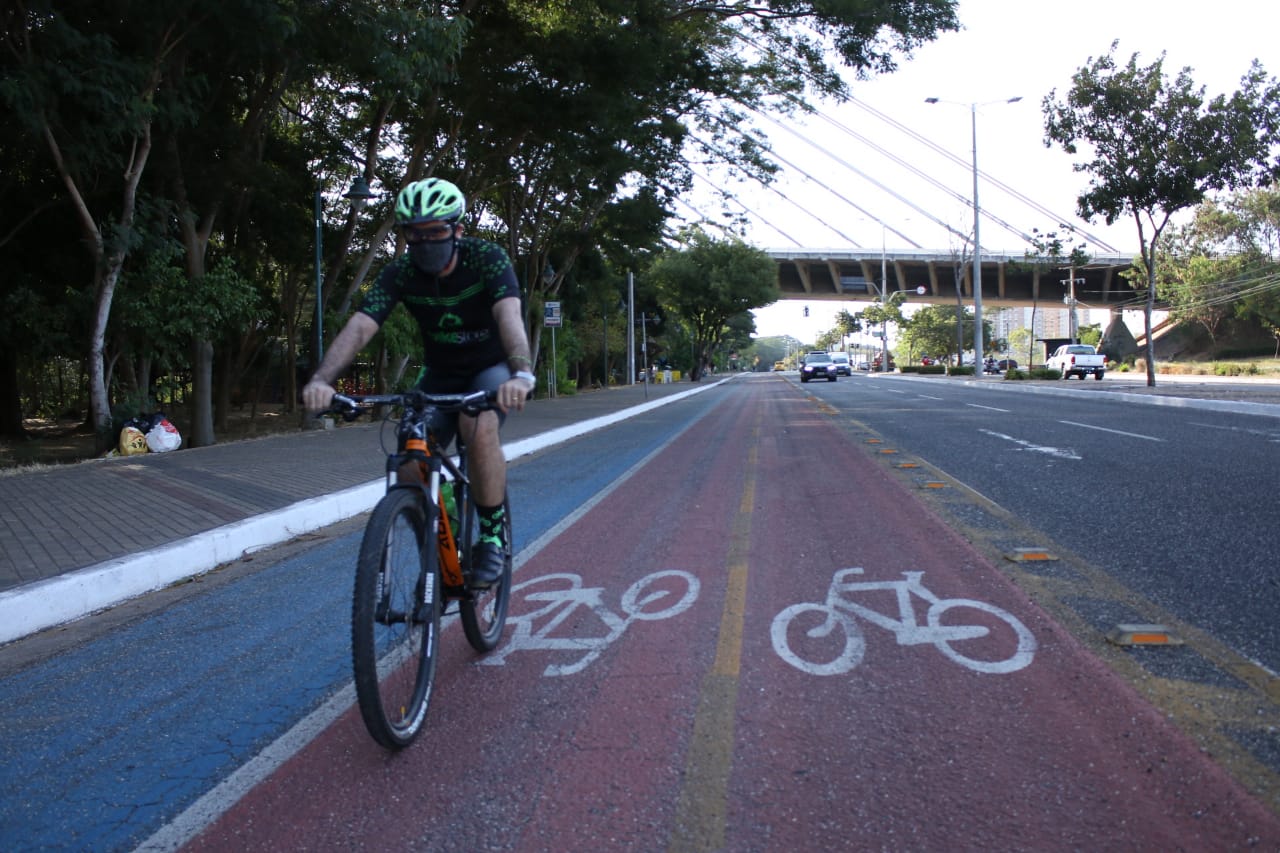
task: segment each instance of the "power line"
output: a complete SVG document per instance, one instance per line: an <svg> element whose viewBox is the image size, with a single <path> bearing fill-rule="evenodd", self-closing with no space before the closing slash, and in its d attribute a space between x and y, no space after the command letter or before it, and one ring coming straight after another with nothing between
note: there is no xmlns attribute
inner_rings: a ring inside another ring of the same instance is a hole
<svg viewBox="0 0 1280 853"><path fill-rule="evenodd" d="M898 130L957 164L969 168L971 164L925 136L917 132L879 110L850 95L849 101ZM979 168L978 174L994 186L1055 221L1064 222L1066 218L1045 207L1036 201ZM1094 235L1082 229L1072 227L1086 240L1113 254L1119 254L1117 249ZM835 120L819 112L820 116L835 124Z"/></svg>

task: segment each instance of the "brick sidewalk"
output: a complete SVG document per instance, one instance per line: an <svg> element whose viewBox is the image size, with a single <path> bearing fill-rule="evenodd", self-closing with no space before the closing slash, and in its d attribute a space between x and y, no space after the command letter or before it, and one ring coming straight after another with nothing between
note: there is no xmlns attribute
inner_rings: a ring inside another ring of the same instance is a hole
<svg viewBox="0 0 1280 853"><path fill-rule="evenodd" d="M170 453L97 460L0 477L0 592L161 546L306 500L381 479L385 456L381 448L382 425L359 422L328 430L302 431ZM700 387L686 382L668 385L630 386L530 402L524 412L510 415L502 433L506 443Z"/></svg>

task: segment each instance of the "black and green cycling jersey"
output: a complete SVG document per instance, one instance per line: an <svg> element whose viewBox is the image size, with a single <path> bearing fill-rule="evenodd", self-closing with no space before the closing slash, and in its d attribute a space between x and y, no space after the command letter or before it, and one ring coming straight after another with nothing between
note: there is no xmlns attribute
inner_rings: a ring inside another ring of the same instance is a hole
<svg viewBox="0 0 1280 853"><path fill-rule="evenodd" d="M458 240L458 259L453 273L438 277L424 273L413 266L407 254L399 256L383 269L374 285L365 295L360 310L381 325L398 303L402 302L420 327L425 363L434 370L456 374L470 374L504 361L506 357L492 310L495 303L501 299L521 296L510 258L499 245L477 238L463 237Z"/></svg>

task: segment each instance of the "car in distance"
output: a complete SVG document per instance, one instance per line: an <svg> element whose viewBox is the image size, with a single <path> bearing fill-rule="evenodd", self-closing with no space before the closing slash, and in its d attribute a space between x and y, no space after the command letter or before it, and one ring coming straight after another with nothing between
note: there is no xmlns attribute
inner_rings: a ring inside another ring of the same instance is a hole
<svg viewBox="0 0 1280 853"><path fill-rule="evenodd" d="M1093 375L1096 380L1101 380L1107 371L1108 361L1106 354L1099 354L1092 346L1080 344L1063 344L1046 360L1046 367L1059 371L1063 379L1068 379L1075 374L1083 381L1087 375Z"/></svg>
<svg viewBox="0 0 1280 853"><path fill-rule="evenodd" d="M820 379L824 378L831 382L837 381L837 369L829 354L825 352L810 352L804 356L800 369L800 378L802 383L807 382L811 379Z"/></svg>
<svg viewBox="0 0 1280 853"><path fill-rule="evenodd" d="M785 369L785 365L783 361L775 361L772 370L775 372L782 371Z"/></svg>
<svg viewBox="0 0 1280 853"><path fill-rule="evenodd" d="M877 354L873 360L871 367L873 372L881 372L881 355ZM891 353L888 360L888 367L889 371L894 371L896 368L896 361Z"/></svg>
<svg viewBox="0 0 1280 853"><path fill-rule="evenodd" d="M841 352L828 353L836 367L837 375L851 376L850 360L847 353Z"/></svg>
<svg viewBox="0 0 1280 853"><path fill-rule="evenodd" d="M984 367L984 373L1004 373L1010 370L1016 370L1018 367L1018 362L1014 359L1002 359L998 360L991 358L986 360Z"/></svg>

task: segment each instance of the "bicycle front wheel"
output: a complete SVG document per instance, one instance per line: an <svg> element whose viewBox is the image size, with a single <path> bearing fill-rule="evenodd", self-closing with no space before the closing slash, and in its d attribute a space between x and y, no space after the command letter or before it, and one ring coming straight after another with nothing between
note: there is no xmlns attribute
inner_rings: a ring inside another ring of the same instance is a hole
<svg viewBox="0 0 1280 853"><path fill-rule="evenodd" d="M441 613L441 598L432 520L417 489L392 489L375 507L366 526L357 564L352 613L352 647L354 678L359 708L366 727L375 740L391 750L407 746L422 729L434 681Z"/></svg>
<svg viewBox="0 0 1280 853"><path fill-rule="evenodd" d="M472 589L460 604L460 615L465 635L470 645L480 653L489 652L497 646L505 626L511 591L513 566L511 513L509 498L504 495L503 512L504 567L498 580L486 589ZM459 543L463 565L469 570L473 545L479 537L479 519L471 490L466 487L460 506L462 517Z"/></svg>

